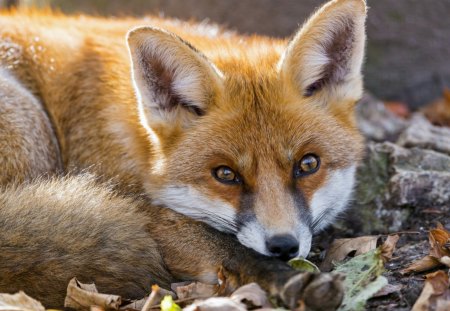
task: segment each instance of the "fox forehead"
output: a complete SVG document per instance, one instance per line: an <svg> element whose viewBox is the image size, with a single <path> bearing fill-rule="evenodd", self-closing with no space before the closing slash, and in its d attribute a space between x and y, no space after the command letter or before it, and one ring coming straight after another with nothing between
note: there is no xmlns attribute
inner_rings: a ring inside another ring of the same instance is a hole
<svg viewBox="0 0 450 311"><path fill-rule="evenodd" d="M346 120L341 120L325 107L316 104L306 103L293 96L283 96L280 86L274 83L270 86L241 83L239 88L235 82L234 88L228 88L227 92L209 112L197 121L195 126L185 132L179 144L174 148L172 154L180 160L175 161L176 165L180 164L181 158L188 160L195 158L197 163L183 163L189 167L198 166L194 171L198 171L204 167L206 161L208 165L228 165L248 178L248 183L256 183L252 178L272 170L278 171L284 177L290 177L293 164L306 154L313 153L323 158L323 164L331 168L345 167L354 163L360 156L359 134L353 126L351 117Z"/></svg>

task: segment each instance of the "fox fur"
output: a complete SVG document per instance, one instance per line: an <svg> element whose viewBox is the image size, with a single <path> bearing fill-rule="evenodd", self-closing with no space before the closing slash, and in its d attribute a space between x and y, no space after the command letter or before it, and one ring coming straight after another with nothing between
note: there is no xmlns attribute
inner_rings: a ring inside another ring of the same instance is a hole
<svg viewBox="0 0 450 311"><path fill-rule="evenodd" d="M364 0L333 0L321 7L289 41L258 36L243 36L212 26L151 17L146 19L105 19L37 11L9 11L0 13L0 181L4 188L0 198L0 216L5 243L1 246L12 252L1 252L0 274L10 276L0 281L0 289L20 289L25 284L38 284L32 291L41 298L47 295L35 276L58 270L61 276L54 289L59 293L70 274L88 275L106 289L137 297L145 287L137 277L147 273L152 281L166 285L172 280L195 279L213 283L217 281L217 271L224 263L238 278L237 285L255 279L287 301L293 297L283 297L283 285L296 274L278 259L261 256L275 256L268 243L274 237L289 236L294 243L292 254L306 256L310 248L312 235L333 220L346 206L353 187L355 168L362 155L362 139L357 129L353 113L355 104L362 94L361 68L364 54L366 6ZM306 155L314 155L320 165L315 172L298 178L293 175ZM229 185L214 177L216 169L224 166L240 179ZM44 181L54 174L90 171L93 177ZM228 262L244 258L251 264L264 257L264 267L246 270ZM55 254L55 264L46 262L42 271L37 264L46 253ZM8 272L25 254L29 254L16 274ZM115 189L93 185L111 180ZM130 267L137 267L136 278L128 274ZM332 285L331 294L341 293L340 287ZM275 271L285 271L271 280L267 278ZM97 265L86 269L89 256ZM61 258L69 258L66 268L61 263ZM260 268L248 277L241 274ZM48 297L48 304L58 304L56 300ZM205 256L194 260L200 250Z"/></svg>

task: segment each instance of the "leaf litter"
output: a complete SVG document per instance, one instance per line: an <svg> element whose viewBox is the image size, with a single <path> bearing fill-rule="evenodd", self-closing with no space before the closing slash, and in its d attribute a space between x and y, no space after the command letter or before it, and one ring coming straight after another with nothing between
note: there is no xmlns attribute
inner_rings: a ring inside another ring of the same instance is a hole
<svg viewBox="0 0 450 311"><path fill-rule="evenodd" d="M98 293L95 284L83 284L73 277L68 286L65 307L80 310L102 311L107 310L133 310L147 311L158 309L165 311L194 310L237 310L283 310L280 306L274 305L267 293L254 283L248 284L239 288L230 294L226 291L227 285L223 274L220 270L218 276L220 285L213 285L196 282L173 283L170 291L153 285L150 295L140 300L130 301L120 296ZM322 269L330 269L345 276L344 282L345 292L344 300L339 310L344 311L349 310L353 311L364 310L369 299L383 296L398 292L402 289L402 285L388 283L388 279L382 275L385 270L384 265L392 259L400 235L393 234L388 236L380 246L381 236L366 236L349 239L337 239L331 246L321 266ZM446 271L440 270L433 273L427 274L422 292L413 307L412 311L437 311L450 310L450 300L449 277ZM402 270L403 274L414 273L439 267L446 268L450 259L450 234L442 225L438 224L437 228L430 230L429 237L429 254ZM0 311L41 311L45 310L41 304L24 293L20 292L14 295L0 294ZM298 271L318 272L319 268L314 263L302 258L297 258L289 262ZM297 310L305 310L305 306L301 304Z"/></svg>

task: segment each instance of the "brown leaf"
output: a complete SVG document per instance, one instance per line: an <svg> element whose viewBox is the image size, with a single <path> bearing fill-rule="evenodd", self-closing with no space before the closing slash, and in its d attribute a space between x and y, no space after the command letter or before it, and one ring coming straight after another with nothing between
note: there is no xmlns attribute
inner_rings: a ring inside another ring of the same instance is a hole
<svg viewBox="0 0 450 311"><path fill-rule="evenodd" d="M440 262L435 258L428 255L414 262L406 268L400 271L400 273L404 274L408 274L413 272L417 272L416 273L425 271L430 270L439 266Z"/></svg>
<svg viewBox="0 0 450 311"><path fill-rule="evenodd" d="M420 110L426 117L430 122L436 125L441 126L446 126L450 127L450 89L445 89L443 93L443 97L427 105Z"/></svg>
<svg viewBox="0 0 450 311"><path fill-rule="evenodd" d="M397 116L402 118L406 118L410 117L411 113L411 112L407 104L403 102L397 101L385 101L384 104L387 110L388 110L393 113Z"/></svg>
<svg viewBox="0 0 450 311"><path fill-rule="evenodd" d="M338 239L334 240L329 249L324 260L321 265L320 268L321 271L330 271L333 267L333 263L337 263L345 259L350 253L355 252L355 256L365 253L376 248L379 236L364 236L355 238Z"/></svg>
<svg viewBox="0 0 450 311"><path fill-rule="evenodd" d="M430 251L430 255L438 259L439 259L444 256L450 256L450 251L447 247L446 245L450 242L450 233L441 225L443 224L438 224L438 228L430 230L429 238L430 246L431 246Z"/></svg>
<svg viewBox="0 0 450 311"><path fill-rule="evenodd" d="M445 258L446 256L450 256L450 250L447 243L450 243L450 233L444 228L442 224L438 223L437 228L430 230L429 236L430 250L428 255L417 261L412 263L411 265L404 269L399 272L404 273L402 274L413 272L420 272L425 271L441 266L442 264L446 265L447 260Z"/></svg>
<svg viewBox="0 0 450 311"><path fill-rule="evenodd" d="M94 284L85 284L81 283L75 278L70 280L68 285L67 292L64 305L66 308L70 308L78 310L89 310L90 306L94 305L100 307L104 309L111 309L118 310L121 303L121 297L116 295L111 295L103 294L99 294Z"/></svg>
<svg viewBox="0 0 450 311"><path fill-rule="evenodd" d="M246 305L248 309L252 309L256 307L269 307L271 306L268 301L266 292L262 290L258 284L254 283L250 283L239 288L232 294L230 298L235 301Z"/></svg>
<svg viewBox="0 0 450 311"><path fill-rule="evenodd" d="M216 285L207 284L199 282L194 282L187 284L184 282L180 283L175 283L171 285L171 288L174 289L179 299L196 298L208 298L216 295L219 287Z"/></svg>
<svg viewBox="0 0 450 311"><path fill-rule="evenodd" d="M385 263L391 260L392 258L393 253L395 250L396 245L399 239L399 235L395 234L393 235L389 235L384 243L382 244L381 249L381 256L382 258Z"/></svg>
<svg viewBox="0 0 450 311"><path fill-rule="evenodd" d="M442 270L440 270L435 272L427 274L425 277L426 277L426 282L430 282L433 286L436 295L442 295L448 288L450 284L450 282L448 276L446 272Z"/></svg>
<svg viewBox="0 0 450 311"><path fill-rule="evenodd" d="M427 311L432 309L436 309L437 304L440 300L444 300L442 296L446 293L446 294L450 293L449 286L449 279L447 273L441 270L436 272L428 274L421 294L414 305L411 311ZM441 306L444 303L440 303Z"/></svg>
<svg viewBox="0 0 450 311"><path fill-rule="evenodd" d="M15 294L0 294L0 310L5 311L45 311L45 309L39 301L35 300L27 295L22 291Z"/></svg>
<svg viewBox="0 0 450 311"><path fill-rule="evenodd" d="M235 301L227 297L213 297L205 300L195 301L194 303L183 309L183 311L246 311L247 309L244 304Z"/></svg>

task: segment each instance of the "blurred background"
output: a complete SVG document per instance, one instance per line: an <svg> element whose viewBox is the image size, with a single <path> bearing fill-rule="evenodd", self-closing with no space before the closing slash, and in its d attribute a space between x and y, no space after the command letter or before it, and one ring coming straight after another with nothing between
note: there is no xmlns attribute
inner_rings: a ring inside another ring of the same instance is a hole
<svg viewBox="0 0 450 311"><path fill-rule="evenodd" d="M367 26L368 35L367 58L365 69L366 88L377 96L385 100L405 102L410 108L415 109L441 96L443 88L450 85L450 0L367 0L370 8ZM254 33L280 37L290 36L303 22L313 10L325 1L320 0L182 0L30 0L0 0L0 6L50 6L67 13L83 13L107 16L124 16L129 15L140 16L153 14L179 18L214 22L242 33L250 34Z"/></svg>

